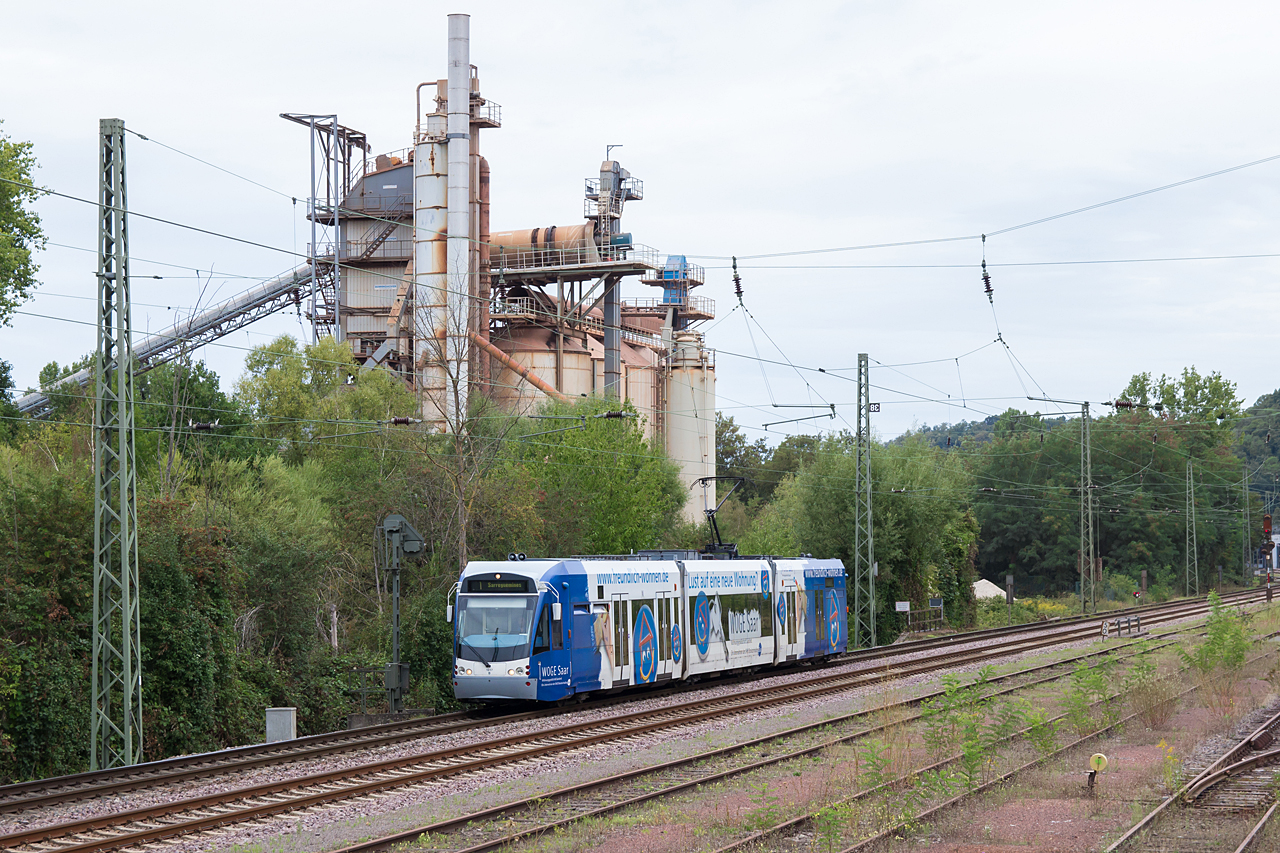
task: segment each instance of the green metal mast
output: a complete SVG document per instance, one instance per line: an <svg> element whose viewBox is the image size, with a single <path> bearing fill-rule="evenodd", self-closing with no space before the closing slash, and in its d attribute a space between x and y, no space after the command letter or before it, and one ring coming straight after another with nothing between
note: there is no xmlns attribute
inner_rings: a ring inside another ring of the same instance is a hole
<svg viewBox="0 0 1280 853"><path fill-rule="evenodd" d="M139 617L135 450L134 439L134 386L129 287L124 122L118 119L100 120L101 141L98 288L98 343L95 367L95 405L94 426L95 502L91 760L92 770L139 763L142 752L141 646Z"/></svg>
<svg viewBox="0 0 1280 853"><path fill-rule="evenodd" d="M1083 539L1082 558L1087 561L1088 602L1093 612L1097 613L1096 590L1096 579L1099 572L1095 550L1096 538L1094 524L1093 489L1091 457L1091 418L1088 401L1083 401L1082 406L1081 426L1082 432L1081 446L1082 460L1081 486L1082 490L1082 524L1081 528ZM1082 601L1085 594L1085 588L1082 584Z"/></svg>
<svg viewBox="0 0 1280 853"><path fill-rule="evenodd" d="M1242 531L1242 584L1246 587L1251 586L1250 567L1252 550L1251 543L1251 528L1249 478L1248 464L1243 465L1243 508Z"/></svg>
<svg viewBox="0 0 1280 853"><path fill-rule="evenodd" d="M1195 510L1194 471L1192 460L1188 458L1187 463L1186 522L1186 530L1184 594L1188 596L1194 594L1199 595L1198 548Z"/></svg>
<svg viewBox="0 0 1280 853"><path fill-rule="evenodd" d="M856 439L857 451L855 486L854 583L851 648L875 647L876 643L875 567L872 522L872 487L870 461L871 438L869 417L874 405L869 401L869 361L867 353L858 355L858 415Z"/></svg>

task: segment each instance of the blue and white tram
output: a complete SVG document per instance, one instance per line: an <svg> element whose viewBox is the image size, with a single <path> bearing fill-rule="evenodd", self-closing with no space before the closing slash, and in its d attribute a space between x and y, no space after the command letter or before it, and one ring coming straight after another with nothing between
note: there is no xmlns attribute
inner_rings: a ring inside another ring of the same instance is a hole
<svg viewBox="0 0 1280 853"><path fill-rule="evenodd" d="M740 559L700 559L698 552L656 552L616 557L469 563L460 577L448 615L454 629L454 683L457 699L483 701L524 699L550 702L590 693L820 658L845 651L847 645L845 568L839 560L750 558Z"/></svg>

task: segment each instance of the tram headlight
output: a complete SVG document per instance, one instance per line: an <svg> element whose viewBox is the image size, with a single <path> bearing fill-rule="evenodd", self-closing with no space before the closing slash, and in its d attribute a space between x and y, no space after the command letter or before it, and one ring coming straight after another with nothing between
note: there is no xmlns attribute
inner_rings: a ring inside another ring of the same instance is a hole
<svg viewBox="0 0 1280 853"><path fill-rule="evenodd" d="M470 675L472 674L472 670L470 668L466 669L466 675Z"/></svg>
<svg viewBox="0 0 1280 853"><path fill-rule="evenodd" d="M514 675L516 674L516 670L514 669L509 669L508 671L508 675Z"/></svg>

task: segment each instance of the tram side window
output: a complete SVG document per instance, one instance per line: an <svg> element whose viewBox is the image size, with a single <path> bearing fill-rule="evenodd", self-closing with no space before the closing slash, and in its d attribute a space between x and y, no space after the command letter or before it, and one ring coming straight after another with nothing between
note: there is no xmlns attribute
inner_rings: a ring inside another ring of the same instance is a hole
<svg viewBox="0 0 1280 853"><path fill-rule="evenodd" d="M541 652L545 652L550 650L549 611L549 606L544 606L541 612L536 630L532 653L536 655Z"/></svg>

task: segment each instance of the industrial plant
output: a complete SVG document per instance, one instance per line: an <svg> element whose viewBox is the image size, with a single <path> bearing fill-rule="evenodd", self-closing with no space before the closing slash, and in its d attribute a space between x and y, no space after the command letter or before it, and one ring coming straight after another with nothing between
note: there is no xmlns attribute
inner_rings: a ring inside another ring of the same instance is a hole
<svg viewBox="0 0 1280 853"><path fill-rule="evenodd" d="M482 131L502 128L500 105L482 95L478 70L470 61L468 15L449 16L447 77L416 86L412 145L376 154L364 133L339 123L337 116L287 113L281 117L306 127L310 137L311 191L308 214L311 232L307 263L134 344L138 373L153 368L276 311L297 307L310 320L314 338L331 335L349 344L361 369L389 369L414 391L427 429L458 432L477 394L516 414L531 414L548 398L565 401L596 395L631 404L640 415L644 431L678 463L686 487L715 474L715 363L696 325L714 316L714 302L693 292L704 283L704 270L680 255L664 255L636 241L623 225L625 207L644 198L644 185L616 160L606 159L586 182L581 222L491 230L490 167L481 152ZM24 413L38 415L49 407L48 395L36 392L18 401ZM703 518L702 498L687 501L684 515L695 522ZM93 376L86 370L71 379L87 385ZM623 281L631 283L633 295L623 298Z"/></svg>

